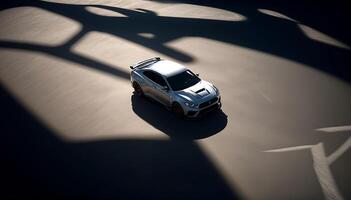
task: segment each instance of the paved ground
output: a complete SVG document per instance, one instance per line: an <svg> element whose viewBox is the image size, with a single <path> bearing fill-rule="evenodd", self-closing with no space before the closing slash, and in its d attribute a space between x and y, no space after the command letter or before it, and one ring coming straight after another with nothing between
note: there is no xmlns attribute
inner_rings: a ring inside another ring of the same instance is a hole
<svg viewBox="0 0 351 200"><path fill-rule="evenodd" d="M351 199L350 185L351 181L350 166L351 99L350 70L351 42L347 28L348 8L332 5L285 4L249 2L245 4L237 2L223 4L210 1L191 1L180 3L157 1L107 1L101 1L33 2L14 1L4 5L0 13L0 72L1 94L1 151L4 155L2 183L5 197L30 196L40 198L63 198L188 199ZM186 65L203 78L212 82L220 89L223 101L223 109L197 121L182 121L155 103L132 96L128 65L153 56L160 56Z"/></svg>

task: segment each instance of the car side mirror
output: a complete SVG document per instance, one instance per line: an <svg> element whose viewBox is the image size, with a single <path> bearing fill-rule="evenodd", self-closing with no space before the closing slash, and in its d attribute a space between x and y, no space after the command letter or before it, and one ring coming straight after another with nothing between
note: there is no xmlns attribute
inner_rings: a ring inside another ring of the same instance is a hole
<svg viewBox="0 0 351 200"><path fill-rule="evenodd" d="M199 73L194 74L199 77Z"/></svg>

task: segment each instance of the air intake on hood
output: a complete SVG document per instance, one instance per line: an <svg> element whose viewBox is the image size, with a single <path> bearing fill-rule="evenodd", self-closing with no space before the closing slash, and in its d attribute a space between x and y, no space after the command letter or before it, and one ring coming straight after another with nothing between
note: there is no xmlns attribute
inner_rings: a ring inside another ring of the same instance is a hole
<svg viewBox="0 0 351 200"><path fill-rule="evenodd" d="M200 89L196 91L195 92L195 93L199 93L205 90L203 87L202 89Z"/></svg>

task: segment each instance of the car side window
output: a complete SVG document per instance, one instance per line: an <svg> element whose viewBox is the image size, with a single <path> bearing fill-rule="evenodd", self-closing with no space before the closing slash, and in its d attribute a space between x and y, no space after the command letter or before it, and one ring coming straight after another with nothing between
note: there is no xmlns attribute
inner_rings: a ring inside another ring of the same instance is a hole
<svg viewBox="0 0 351 200"><path fill-rule="evenodd" d="M148 78L151 80L154 80L153 75L154 74L150 71L144 71L143 74Z"/></svg>
<svg viewBox="0 0 351 200"><path fill-rule="evenodd" d="M163 77L157 74L154 75L157 75L155 77L155 79L156 77L155 82L161 86L164 86L162 87L166 86L167 86L167 85Z"/></svg>
<svg viewBox="0 0 351 200"><path fill-rule="evenodd" d="M149 71L144 71L143 74L148 78L154 82L156 83L157 79L157 74L153 73L155 72Z"/></svg>
<svg viewBox="0 0 351 200"><path fill-rule="evenodd" d="M146 71L142 73L144 74L144 75L154 82L161 86L167 86L167 85L164 79L159 75L158 74L151 71Z"/></svg>

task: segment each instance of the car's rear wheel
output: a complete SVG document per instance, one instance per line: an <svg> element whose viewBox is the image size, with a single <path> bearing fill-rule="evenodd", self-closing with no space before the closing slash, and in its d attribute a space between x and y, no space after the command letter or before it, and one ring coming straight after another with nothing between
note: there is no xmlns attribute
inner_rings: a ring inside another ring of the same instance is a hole
<svg viewBox="0 0 351 200"><path fill-rule="evenodd" d="M184 117L184 113L183 109L180 104L175 102L176 103L173 103L172 107L172 111L179 117Z"/></svg>
<svg viewBox="0 0 351 200"><path fill-rule="evenodd" d="M135 82L133 84L134 92L136 95L141 97L145 95L144 94L139 84Z"/></svg>

